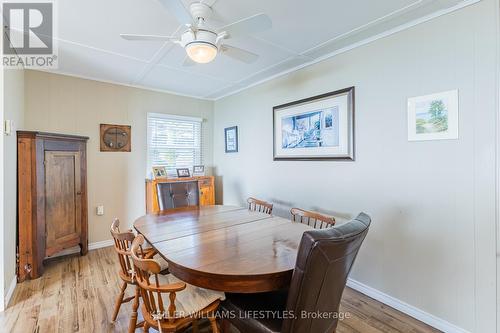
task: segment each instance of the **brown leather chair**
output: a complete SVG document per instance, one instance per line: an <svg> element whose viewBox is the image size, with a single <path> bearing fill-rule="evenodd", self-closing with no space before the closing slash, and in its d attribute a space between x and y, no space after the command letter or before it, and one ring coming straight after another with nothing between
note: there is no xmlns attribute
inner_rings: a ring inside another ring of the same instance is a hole
<svg viewBox="0 0 500 333"><path fill-rule="evenodd" d="M345 287L347 278L357 255L359 249L368 231L371 220L367 214L360 213L356 218L344 224L325 229L308 231L304 233L299 248L298 255L289 290L256 294L226 294L226 300L221 303L219 315L222 319L223 332L228 332L229 323L234 325L241 333L319 333L334 332L338 323L338 312L343 291ZM250 311L271 311L279 316L263 316L257 315L252 318L247 318ZM328 318L311 318L318 311Z"/></svg>
<svg viewBox="0 0 500 333"><path fill-rule="evenodd" d="M158 201L160 210L176 208L188 206L195 206L199 205L199 196L198 181L180 181L173 183L158 183L157 185Z"/></svg>

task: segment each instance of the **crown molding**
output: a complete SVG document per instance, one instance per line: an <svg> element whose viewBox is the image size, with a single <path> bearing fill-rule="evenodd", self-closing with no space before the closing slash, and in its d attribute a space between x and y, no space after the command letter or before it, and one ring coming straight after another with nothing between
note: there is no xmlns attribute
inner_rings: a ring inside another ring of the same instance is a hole
<svg viewBox="0 0 500 333"><path fill-rule="evenodd" d="M147 86L136 84L128 84L111 80L107 80L90 76L80 75L72 73L57 70L59 71L41 69L37 68L38 69L27 69L27 70L43 72L45 73L71 77L103 83L133 88L144 90L152 92L158 92L180 97L184 97L201 100L208 101L214 101L214 98L208 98L201 96L186 94L181 93L163 89L152 88Z"/></svg>

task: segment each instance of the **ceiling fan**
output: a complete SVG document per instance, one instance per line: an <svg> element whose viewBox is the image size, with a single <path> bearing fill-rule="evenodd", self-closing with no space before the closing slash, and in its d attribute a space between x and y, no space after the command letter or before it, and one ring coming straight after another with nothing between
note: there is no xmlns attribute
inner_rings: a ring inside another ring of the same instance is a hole
<svg viewBox="0 0 500 333"><path fill-rule="evenodd" d="M183 66L189 66L198 63L204 64L213 61L220 52L234 59L247 63L251 63L257 60L258 55L254 53L226 44L225 40L236 37L253 33L271 28L272 24L271 19L265 14L257 14L217 29L210 27L207 22L213 15L213 11L212 7L203 1L191 3L188 11L184 6L181 0L159 0L162 5L177 18L180 23L185 25L187 28L179 38L172 36L127 34L120 34L121 37L127 40L140 41L169 41L177 44L181 46L186 50L187 56Z"/></svg>

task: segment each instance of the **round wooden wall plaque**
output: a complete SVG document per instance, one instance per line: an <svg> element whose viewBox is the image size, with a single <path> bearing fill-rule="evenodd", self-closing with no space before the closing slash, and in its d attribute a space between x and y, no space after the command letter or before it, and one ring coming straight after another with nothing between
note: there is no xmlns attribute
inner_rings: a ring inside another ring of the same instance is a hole
<svg viewBox="0 0 500 333"><path fill-rule="evenodd" d="M118 125L100 124L100 151L105 152L109 152L113 151L118 152L131 152L131 126L122 125Z"/></svg>

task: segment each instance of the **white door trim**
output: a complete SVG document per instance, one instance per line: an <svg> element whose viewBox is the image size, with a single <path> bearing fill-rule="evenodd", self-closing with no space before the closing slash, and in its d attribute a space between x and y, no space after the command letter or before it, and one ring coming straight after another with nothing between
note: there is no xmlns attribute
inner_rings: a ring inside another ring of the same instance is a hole
<svg viewBox="0 0 500 333"><path fill-rule="evenodd" d="M0 289L2 292L2 299L0 302L0 312L5 310L5 269L5 262L4 239L4 230L5 226L4 213L4 69L2 64L0 70L0 120L1 124L0 129L0 245ZM3 54L3 46L4 45L0 46L1 54Z"/></svg>

